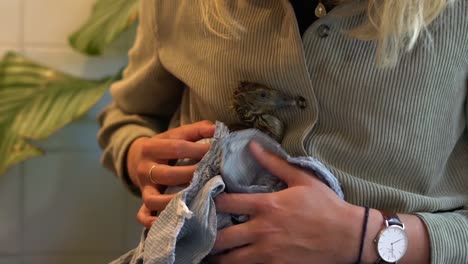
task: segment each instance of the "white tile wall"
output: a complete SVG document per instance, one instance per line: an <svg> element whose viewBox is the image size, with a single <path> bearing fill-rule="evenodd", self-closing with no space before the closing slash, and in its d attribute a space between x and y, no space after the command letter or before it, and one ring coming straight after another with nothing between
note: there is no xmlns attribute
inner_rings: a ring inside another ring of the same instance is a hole
<svg viewBox="0 0 468 264"><path fill-rule="evenodd" d="M19 258L17 257L10 257L12 258L6 257L0 257L0 264L20 264L21 262Z"/></svg>
<svg viewBox="0 0 468 264"><path fill-rule="evenodd" d="M81 119L67 126L50 138L37 144L48 153L42 157L30 160L9 171L7 175L0 176L0 264L28 264L83 263L96 264L106 263L136 246L141 229L135 217L140 201L126 192L112 174L103 169L99 163L100 151L96 141L97 125L96 114L111 100L107 95L91 111ZM0 58L7 50L14 50L44 64L74 75L90 78L100 78L114 73L126 64L126 51L132 42L123 36L103 57L89 58L73 51L68 45L68 35L84 22L89 14L95 0L0 0Z"/></svg>
<svg viewBox="0 0 468 264"><path fill-rule="evenodd" d="M112 176L99 165L99 153L79 153L59 152L57 153L50 153L46 156L28 161L25 167L25 201L24 215L25 219L23 237L24 242L23 251L33 253L55 252L57 248L65 252L83 252L118 251L123 248L124 240L125 191ZM48 241L43 241L46 236Z"/></svg>
<svg viewBox="0 0 468 264"><path fill-rule="evenodd" d="M92 140L96 138L99 125L96 119L84 117L66 126L60 130L56 132L53 136L43 141L37 143L42 149L46 149L53 152L92 152L96 153L100 151L99 147L96 140Z"/></svg>
<svg viewBox="0 0 468 264"><path fill-rule="evenodd" d="M19 44L20 40L21 15L21 1L15 0L0 0L0 21L3 21L0 24L0 43L7 44Z"/></svg>
<svg viewBox="0 0 468 264"><path fill-rule="evenodd" d="M132 197L129 199L127 199L127 206L125 216L126 225L125 226L125 234L126 238L124 248L135 248L138 244L139 239L142 232L142 228L136 219L136 215L141 205L140 198Z"/></svg>
<svg viewBox="0 0 468 264"><path fill-rule="evenodd" d="M40 46L41 47L26 45L24 53L28 58L41 62L45 65L64 72L77 76L93 79L99 79L104 77L113 75L119 71L126 62L126 54L119 50L113 51L113 50L106 52L103 56L97 57L87 57L75 52L69 46L54 46L53 48Z"/></svg>
<svg viewBox="0 0 468 264"><path fill-rule="evenodd" d="M84 22L91 11L94 0L24 0L24 39L26 44L44 44L49 47L52 44L67 44L68 39L68 35L76 30L76 26Z"/></svg>
<svg viewBox="0 0 468 264"><path fill-rule="evenodd" d="M0 252L0 256L19 254L20 250L20 239L22 197L21 188L21 181L19 168L15 168L7 172L7 174L0 178Z"/></svg>

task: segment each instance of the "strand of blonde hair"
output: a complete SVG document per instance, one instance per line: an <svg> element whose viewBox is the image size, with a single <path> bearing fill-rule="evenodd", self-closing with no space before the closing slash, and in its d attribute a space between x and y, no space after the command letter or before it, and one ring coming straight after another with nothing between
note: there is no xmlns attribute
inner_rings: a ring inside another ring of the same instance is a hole
<svg viewBox="0 0 468 264"><path fill-rule="evenodd" d="M363 3L367 18L364 23L353 29L349 32L351 36L363 40L377 40L376 60L379 65L384 66L390 66L395 64L401 51L409 51L414 47L420 37L424 36L430 41L430 35L427 29L430 24L444 9L449 4L456 0L330 0L340 4L344 2L355 1ZM233 18L226 5L226 2L231 0L200 0L200 7L203 21L209 31L219 37L227 39L240 39L242 32L246 31L241 23ZM219 23L222 29L214 29L213 22Z"/></svg>

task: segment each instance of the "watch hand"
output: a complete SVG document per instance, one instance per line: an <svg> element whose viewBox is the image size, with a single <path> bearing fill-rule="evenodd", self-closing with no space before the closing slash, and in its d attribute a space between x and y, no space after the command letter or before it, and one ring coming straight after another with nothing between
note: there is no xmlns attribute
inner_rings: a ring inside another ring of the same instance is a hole
<svg viewBox="0 0 468 264"><path fill-rule="evenodd" d="M402 240L403 239L398 239L400 240L397 240L390 244L393 246L393 244L394 244Z"/></svg>

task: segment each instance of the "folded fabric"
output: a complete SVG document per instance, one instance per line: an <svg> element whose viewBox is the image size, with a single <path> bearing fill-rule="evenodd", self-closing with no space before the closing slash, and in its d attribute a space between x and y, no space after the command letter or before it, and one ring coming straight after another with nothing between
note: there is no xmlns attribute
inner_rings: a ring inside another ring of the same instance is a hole
<svg viewBox="0 0 468 264"><path fill-rule="evenodd" d="M214 202L214 198L224 191L232 193L262 193L279 191L287 187L286 184L270 173L257 163L249 150L248 145L250 141L256 141L267 150L281 157L291 164L295 165L311 172L330 187L342 199L343 193L339 183L327 168L317 160L311 157L292 157L287 154L276 141L259 131L254 129L243 130L230 133L227 127L221 122L217 122L215 133L210 149L200 162L198 167L189 186L180 191L160 214L150 229L143 232L139 246L111 263L116 264L134 264L138 263L151 264L175 264L201 263L205 257L211 253L215 241L217 230L248 220L248 216L237 216L217 213Z"/></svg>

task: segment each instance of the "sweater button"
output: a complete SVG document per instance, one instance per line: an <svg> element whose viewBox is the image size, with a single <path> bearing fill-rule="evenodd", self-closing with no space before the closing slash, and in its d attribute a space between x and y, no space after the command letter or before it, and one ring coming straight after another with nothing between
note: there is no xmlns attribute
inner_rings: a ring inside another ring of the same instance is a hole
<svg viewBox="0 0 468 264"><path fill-rule="evenodd" d="M325 38L329 36L330 28L328 25L324 24L320 25L317 29L317 33L320 38Z"/></svg>
<svg viewBox="0 0 468 264"><path fill-rule="evenodd" d="M305 98L302 96L298 96L296 99L297 104L300 109L305 109L307 107L307 103Z"/></svg>

